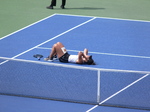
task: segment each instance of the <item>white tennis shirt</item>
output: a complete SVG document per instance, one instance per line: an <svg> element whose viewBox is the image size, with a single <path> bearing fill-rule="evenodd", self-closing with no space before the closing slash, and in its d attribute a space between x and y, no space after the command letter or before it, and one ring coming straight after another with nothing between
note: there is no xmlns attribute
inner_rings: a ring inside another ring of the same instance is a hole
<svg viewBox="0 0 150 112"><path fill-rule="evenodd" d="M76 62L78 59L78 55L70 55L68 61L68 62L75 63L76 63Z"/></svg>

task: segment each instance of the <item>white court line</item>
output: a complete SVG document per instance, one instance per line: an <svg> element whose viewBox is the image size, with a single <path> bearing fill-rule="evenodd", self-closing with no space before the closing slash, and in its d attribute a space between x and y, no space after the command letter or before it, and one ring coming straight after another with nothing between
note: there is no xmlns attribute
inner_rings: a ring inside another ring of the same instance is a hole
<svg viewBox="0 0 150 112"><path fill-rule="evenodd" d="M5 36L1 38L0 39L1 40L14 34L23 30L36 24L47 19L56 15L57 14L53 14L53 15L47 17L38 21L31 24L16 31Z"/></svg>
<svg viewBox="0 0 150 112"><path fill-rule="evenodd" d="M54 63L50 63L46 61L47 62L39 61L27 60L23 59L19 59L13 58L15 59L6 57L0 57L0 59L7 60L17 61L26 62L32 63L45 65L54 66L64 67L69 68L82 69L86 69L96 71L100 71L115 72L122 72L131 73L146 74L150 74L150 71L143 71L129 70L114 69L99 68L95 67L90 67L89 65L89 67L77 65L71 65L65 64L61 63L63 64Z"/></svg>
<svg viewBox="0 0 150 112"><path fill-rule="evenodd" d="M101 80L100 74L100 70L98 70L97 75L98 76L97 79L97 101L99 104L100 100L100 91L101 83L99 82L101 82L100 78Z"/></svg>
<svg viewBox="0 0 150 112"><path fill-rule="evenodd" d="M121 90L117 92L100 103L98 104L101 104L107 101L118 94L131 86L144 78L150 74L146 74L146 75L137 80L124 88ZM105 53L91 52L90 53L100 54L113 55L127 56L132 57L146 58L150 58L150 57L140 56L126 55L119 54ZM10 34L5 36L1 38L0 39L1 40L5 38L18 32L31 26L46 19L50 17L50 16L46 18L34 23L23 28ZM17 55L12 58L13 59L27 52L32 50L37 47L39 47L39 46L44 44L52 40L54 40L52 39L49 40L44 42L32 48L21 53ZM121 20L133 21L146 22L150 22L150 21L135 20L124 19L112 18L101 17L97 17L98 18L112 19ZM74 29L76 28L74 28L70 30L63 33L59 35L54 37L54 39L66 33ZM89 112L99 106L97 105L87 111L85 112ZM5 61L1 63L0 64L0 65L8 61L7 59L6 61ZM93 18L94 20L96 17ZM53 16L52 14L51 18ZM71 50L74 51L76 50Z"/></svg>
<svg viewBox="0 0 150 112"><path fill-rule="evenodd" d="M95 52L90 52L89 50L89 53L94 54L100 54L105 55L118 56L126 57L137 58L150 59L150 57L146 56L141 56L131 55L119 54L109 53ZM48 50L53 48L42 47L38 47L36 48L43 49L48 49ZM71 50L67 49L67 51L78 52L80 51L78 50Z"/></svg>
<svg viewBox="0 0 150 112"><path fill-rule="evenodd" d="M56 13L56 15L70 16L83 17L94 17L102 19L106 19L119 20L127 21L140 22L146 22L150 23L150 21L146 20L142 20L130 19L117 18L107 17L100 17L92 16L80 15L76 15L68 14L64 14Z"/></svg>
<svg viewBox="0 0 150 112"><path fill-rule="evenodd" d="M8 60L1 62L0 65L1 65L9 61L10 60Z"/></svg>
<svg viewBox="0 0 150 112"><path fill-rule="evenodd" d="M86 111L87 112L89 112L93 110L99 106L100 105L95 105L95 106Z"/></svg>
<svg viewBox="0 0 150 112"><path fill-rule="evenodd" d="M118 20L131 21L135 22L133 21L138 22L148 22L149 24L150 21L142 20L126 19L118 18L104 17L88 16L84 15L78 15L66 14L62 14L56 13L43 19L38 21L23 28L14 32L7 35L1 38L0 39L1 40L5 38L18 32L29 27L42 21L56 15L69 16L81 17L85 17L85 18L89 17L96 18L107 19Z"/></svg>
<svg viewBox="0 0 150 112"><path fill-rule="evenodd" d="M95 17L93 18L88 20L70 29L54 37L49 39L49 40L42 42L42 43L35 46L17 55L11 58L13 59L22 55L40 46L44 44L57 38L75 29L83 25L88 23L89 22L94 20L95 19L97 18ZM3 61L2 63L4 64ZM1 64L1 63L0 62L0 64Z"/></svg>
<svg viewBox="0 0 150 112"><path fill-rule="evenodd" d="M148 76L150 75L148 74L147 74L143 76L130 84L125 87L119 91L115 93L101 102L98 104L101 105L107 101L114 97L123 91L127 89L135 84ZM85 112L90 112L91 111L97 107L99 106L97 105L93 107L87 111Z"/></svg>
<svg viewBox="0 0 150 112"><path fill-rule="evenodd" d="M52 15L38 21L27 26L16 31L5 36L1 38L0 39L1 40L12 35L25 29L34 25L47 19L54 16L55 14ZM5 63L9 61L7 60L2 62L0 64L1 65Z"/></svg>

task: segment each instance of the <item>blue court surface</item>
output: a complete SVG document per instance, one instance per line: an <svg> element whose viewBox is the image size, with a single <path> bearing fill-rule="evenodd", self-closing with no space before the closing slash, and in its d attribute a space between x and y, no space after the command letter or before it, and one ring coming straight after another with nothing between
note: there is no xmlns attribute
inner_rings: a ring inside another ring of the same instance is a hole
<svg viewBox="0 0 150 112"><path fill-rule="evenodd" d="M69 15L55 14L50 16L28 26L19 30L0 39L0 111L5 112L80 112L143 112L150 111L150 81L150 54L149 50L150 46L150 21L131 20L108 18L93 17ZM89 48L89 54L92 55L97 65L80 65L69 63L61 63L57 61L49 62L44 61L44 58L48 56L52 47L57 42L62 42L70 54L76 54L85 48ZM34 54L41 54L44 56L40 61L33 57ZM54 101L57 100L63 100L66 102L58 101ZM27 98L31 96L35 98ZM53 98L54 100L48 100ZM72 103L77 102L79 103Z"/></svg>
<svg viewBox="0 0 150 112"><path fill-rule="evenodd" d="M21 97L9 96L1 95L0 98L1 100L0 105L0 111L3 112L85 112L94 107L93 105L82 104L76 103L72 103L56 101L47 100L43 100L28 98ZM132 109L118 108L112 107L100 106L90 112L146 112L148 111Z"/></svg>

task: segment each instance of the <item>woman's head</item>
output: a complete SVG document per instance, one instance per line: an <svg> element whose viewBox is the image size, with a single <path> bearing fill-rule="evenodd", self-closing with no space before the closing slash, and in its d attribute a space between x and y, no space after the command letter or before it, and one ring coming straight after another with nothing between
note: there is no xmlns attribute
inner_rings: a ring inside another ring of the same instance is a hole
<svg viewBox="0 0 150 112"><path fill-rule="evenodd" d="M90 56L89 57L86 63L86 64L91 65L95 65L95 63L93 59L92 60L92 55Z"/></svg>

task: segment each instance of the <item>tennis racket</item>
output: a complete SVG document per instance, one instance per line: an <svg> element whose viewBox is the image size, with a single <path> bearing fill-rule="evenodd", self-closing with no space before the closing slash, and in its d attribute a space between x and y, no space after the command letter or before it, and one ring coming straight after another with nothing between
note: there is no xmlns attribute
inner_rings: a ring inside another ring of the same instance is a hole
<svg viewBox="0 0 150 112"><path fill-rule="evenodd" d="M42 56L44 55L39 54L36 54L32 56L36 58L39 60L44 57Z"/></svg>

